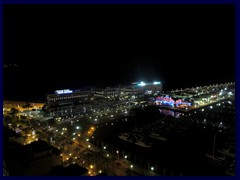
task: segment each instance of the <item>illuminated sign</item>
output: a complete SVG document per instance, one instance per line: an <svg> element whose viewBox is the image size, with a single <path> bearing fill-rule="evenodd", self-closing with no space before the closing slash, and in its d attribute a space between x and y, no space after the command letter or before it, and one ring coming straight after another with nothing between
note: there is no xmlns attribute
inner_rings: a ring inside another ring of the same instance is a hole
<svg viewBox="0 0 240 180"><path fill-rule="evenodd" d="M73 91L69 89L66 89L62 90L56 90L55 93L58 94L63 94L72 93Z"/></svg>

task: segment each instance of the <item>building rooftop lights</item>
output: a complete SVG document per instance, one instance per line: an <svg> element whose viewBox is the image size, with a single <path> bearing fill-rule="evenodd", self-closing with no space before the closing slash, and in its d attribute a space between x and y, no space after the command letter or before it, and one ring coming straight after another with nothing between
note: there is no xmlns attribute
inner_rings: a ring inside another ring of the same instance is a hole
<svg viewBox="0 0 240 180"><path fill-rule="evenodd" d="M160 84L162 82L153 82L154 85Z"/></svg>
<svg viewBox="0 0 240 180"><path fill-rule="evenodd" d="M145 86L146 85L142 80L142 82L137 85L139 86Z"/></svg>

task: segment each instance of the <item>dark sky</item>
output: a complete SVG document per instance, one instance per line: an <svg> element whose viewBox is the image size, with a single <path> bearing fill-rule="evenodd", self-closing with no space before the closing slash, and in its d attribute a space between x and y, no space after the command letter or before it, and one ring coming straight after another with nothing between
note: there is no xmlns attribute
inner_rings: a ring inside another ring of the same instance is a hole
<svg viewBox="0 0 240 180"><path fill-rule="evenodd" d="M226 5L33 5L5 5L4 10L4 64L17 64L18 67L4 68L4 98L33 99L43 99L46 94L52 92L56 89L69 88L77 88L85 86L114 86L120 84L130 84L131 82L143 80L148 81L158 80L163 82L166 88L177 88L231 81L235 80L235 58L234 54L235 48L234 6Z"/></svg>

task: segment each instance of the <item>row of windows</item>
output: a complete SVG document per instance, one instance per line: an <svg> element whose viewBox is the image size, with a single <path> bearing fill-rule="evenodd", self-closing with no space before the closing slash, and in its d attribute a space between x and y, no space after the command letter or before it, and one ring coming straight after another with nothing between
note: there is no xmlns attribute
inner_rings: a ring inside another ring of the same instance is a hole
<svg viewBox="0 0 240 180"><path fill-rule="evenodd" d="M48 98L49 101L63 100L67 99L71 99L85 97L87 97L91 94L87 93L86 94L78 95L77 94L69 96L59 97L59 95L50 95ZM91 93L93 94L92 95L97 96L104 97L102 96L109 95L114 96L118 96L119 92L116 91L112 92L96 91ZM131 93L135 94L139 92L139 90L137 89L122 89L123 92L127 93Z"/></svg>
<svg viewBox="0 0 240 180"><path fill-rule="evenodd" d="M105 93L103 92L99 92L92 95L99 94L103 95L108 94L109 95L110 94L114 94L112 95L116 94L120 94L117 92L109 92Z"/></svg>
<svg viewBox="0 0 240 180"><path fill-rule="evenodd" d="M74 96L69 96L54 98L49 98L50 101L60 100L67 99L79 98L84 97L88 97L88 95L76 95Z"/></svg>

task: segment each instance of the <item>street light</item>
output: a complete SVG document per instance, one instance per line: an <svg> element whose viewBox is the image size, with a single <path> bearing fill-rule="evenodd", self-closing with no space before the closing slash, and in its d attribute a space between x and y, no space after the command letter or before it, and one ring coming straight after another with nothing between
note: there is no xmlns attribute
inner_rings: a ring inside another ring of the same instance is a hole
<svg viewBox="0 0 240 180"><path fill-rule="evenodd" d="M154 171L154 167L151 167L151 170Z"/></svg>

